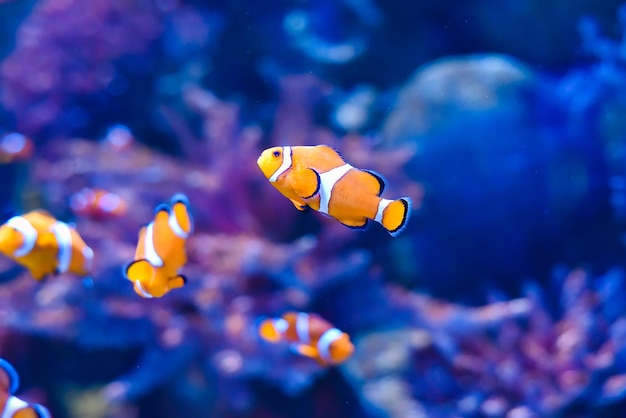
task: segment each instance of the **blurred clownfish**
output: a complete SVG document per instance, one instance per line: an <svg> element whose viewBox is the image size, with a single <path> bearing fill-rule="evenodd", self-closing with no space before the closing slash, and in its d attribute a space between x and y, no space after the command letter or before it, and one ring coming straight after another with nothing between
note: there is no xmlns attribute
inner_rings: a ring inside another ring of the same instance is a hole
<svg viewBox="0 0 626 418"><path fill-rule="evenodd" d="M93 260L93 251L83 240L73 226L57 220L50 214L43 210L34 210L24 215L11 217L4 225L0 226L0 252L13 260L29 269L32 276L37 280L41 280L52 274L59 274L67 272L80 276L86 276L90 274Z"/></svg>
<svg viewBox="0 0 626 418"><path fill-rule="evenodd" d="M5 418L50 418L49 411L42 405L32 403L28 403L14 395L19 387L19 376L11 364L0 357L0 417Z"/></svg>
<svg viewBox="0 0 626 418"><path fill-rule="evenodd" d="M163 204L156 207L154 220L140 230L138 243L135 255L135 260L125 268L125 276L133 283L135 292L145 298L162 297L171 290L183 287L187 281L184 275L179 274L179 270L186 264L187 260L185 245L187 239L193 231L193 222L187 197L182 194L177 194L172 197L170 206Z"/></svg>
<svg viewBox="0 0 626 418"><path fill-rule="evenodd" d="M127 149L132 145L134 141L134 137L132 133L128 127L121 124L117 124L110 127L107 131L103 139L104 143L117 151L123 151Z"/></svg>
<svg viewBox="0 0 626 418"><path fill-rule="evenodd" d="M336 365L344 362L354 353L354 347L348 335L334 327L318 315L313 313L309 314L305 313L287 312L280 318L266 319L261 322L259 329L260 336L266 341L273 342L287 341L292 343L293 349L303 355L314 359L323 366Z"/></svg>
<svg viewBox="0 0 626 418"><path fill-rule="evenodd" d="M121 197L114 193L99 189L85 188L70 198L70 207L75 214L99 220L116 218L124 215L127 211L127 204Z"/></svg>
<svg viewBox="0 0 626 418"><path fill-rule="evenodd" d="M13 132L5 135L0 138L0 163L5 164L27 160L33 155L34 149L33 140L19 133Z"/></svg>
<svg viewBox="0 0 626 418"><path fill-rule="evenodd" d="M298 210L303 211L310 207L337 220L346 226L356 229L366 229L369 219L378 222L393 236L398 235L406 226L411 211L411 200L407 197L391 200L380 197L385 188L385 182L382 176L372 171L358 169L346 163L337 151L326 145L317 146L289 146L268 148L262 153L256 162L272 185L291 201Z"/></svg>

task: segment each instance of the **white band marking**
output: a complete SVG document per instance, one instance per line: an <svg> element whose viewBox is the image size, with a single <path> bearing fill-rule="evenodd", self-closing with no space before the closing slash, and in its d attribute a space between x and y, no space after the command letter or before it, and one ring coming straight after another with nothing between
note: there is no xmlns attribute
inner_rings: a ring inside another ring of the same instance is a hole
<svg viewBox="0 0 626 418"><path fill-rule="evenodd" d="M168 224L175 235L179 237L184 239L188 238L189 234L189 233L185 232L181 226L180 225L173 210L171 210L169 215Z"/></svg>
<svg viewBox="0 0 626 418"><path fill-rule="evenodd" d="M392 201L393 200L386 199L382 199L379 203L377 212L374 220L377 222L382 223L383 213L384 211L387 207Z"/></svg>
<svg viewBox="0 0 626 418"><path fill-rule="evenodd" d="M83 256L85 260L85 270L89 271L92 269L93 263L93 250L88 246L86 244L82 251Z"/></svg>
<svg viewBox="0 0 626 418"><path fill-rule="evenodd" d="M31 224L30 222L21 216L15 216L8 220L6 224L11 227L15 229L22 234L24 242L21 247L14 252L14 257L21 257L25 256L31 252L35 245L37 238L38 234L35 228Z"/></svg>
<svg viewBox="0 0 626 418"><path fill-rule="evenodd" d="M57 256L58 266L57 268L60 273L65 273L69 268L72 256L72 243L71 232L69 226L62 222L58 221L52 226L52 231L57 241L58 251L59 251Z"/></svg>
<svg viewBox="0 0 626 418"><path fill-rule="evenodd" d="M135 283L137 289L141 294L143 296L146 298L153 298L153 296L148 293L142 286L140 280L137 280L133 283Z"/></svg>
<svg viewBox="0 0 626 418"><path fill-rule="evenodd" d="M321 358L327 362L331 361L329 349L331 344L341 337L342 332L336 328L332 328L323 333L318 342L317 347Z"/></svg>
<svg viewBox="0 0 626 418"><path fill-rule="evenodd" d="M277 181L278 177L291 167L292 163L292 151L290 146L283 146L283 161L281 165L268 180L273 183Z"/></svg>
<svg viewBox="0 0 626 418"><path fill-rule="evenodd" d="M343 165L330 170L320 175L320 205L319 212L326 214L328 214L329 204L332 194L332 190L337 182L353 167L347 163Z"/></svg>
<svg viewBox="0 0 626 418"><path fill-rule="evenodd" d="M1 418L11 418L21 409L28 407L28 403L14 396L10 396L7 401Z"/></svg>
<svg viewBox="0 0 626 418"><path fill-rule="evenodd" d="M288 327L288 323L285 319L279 318L273 320L273 325L277 332L281 334L283 334L287 331Z"/></svg>
<svg viewBox="0 0 626 418"><path fill-rule="evenodd" d="M153 232L154 224L152 221L147 227L145 238L145 256L148 262L155 267L159 267L163 266L163 261L156 251L154 245L154 241Z"/></svg>
<svg viewBox="0 0 626 418"><path fill-rule="evenodd" d="M307 313L298 313L296 323L296 329L298 337L301 343L305 344L309 344L310 340L309 329L309 317Z"/></svg>

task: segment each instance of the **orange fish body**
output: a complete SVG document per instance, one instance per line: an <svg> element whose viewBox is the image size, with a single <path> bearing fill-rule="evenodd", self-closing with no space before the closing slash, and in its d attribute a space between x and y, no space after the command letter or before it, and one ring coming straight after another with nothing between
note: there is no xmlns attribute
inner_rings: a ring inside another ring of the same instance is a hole
<svg viewBox="0 0 626 418"><path fill-rule="evenodd" d="M327 366L340 364L346 361L354 352L354 347L346 333L340 331L318 315L313 313L305 313L287 312L281 318L267 319L261 322L259 329L260 337L269 342L286 341L292 343L292 347L300 354L315 359L320 365Z"/></svg>
<svg viewBox="0 0 626 418"><path fill-rule="evenodd" d="M34 145L32 139L16 132L12 132L5 135L0 138L0 163L5 164L28 160L33 155L34 149Z"/></svg>
<svg viewBox="0 0 626 418"><path fill-rule="evenodd" d="M38 404L28 403L14 395L19 386L19 378L13 366L5 360L0 358L0 418L50 418L50 414L46 408Z"/></svg>
<svg viewBox="0 0 626 418"><path fill-rule="evenodd" d="M54 275L68 272L80 276L86 276L90 274L93 260L93 251L83 240L73 227L52 217L48 212L41 210L34 210L24 215L13 217L0 227L0 252L28 269L35 280L41 280L50 275Z"/></svg>
<svg viewBox="0 0 626 418"><path fill-rule="evenodd" d="M70 207L75 214L99 220L115 218L125 215L128 207L126 202L119 195L104 190L85 188L71 197L70 202Z"/></svg>
<svg viewBox="0 0 626 418"><path fill-rule="evenodd" d="M193 231L193 221L190 211L188 199L183 194L177 194L172 198L170 206L161 205L156 208L154 220L139 231L139 239L133 262L128 265L125 270L125 275L133 284L134 289L137 294L146 298L161 297L173 289L183 287L188 280L178 272L187 263L187 256L185 247L186 241Z"/></svg>
<svg viewBox="0 0 626 418"><path fill-rule="evenodd" d="M364 229L370 219L380 223L393 236L398 235L406 226L410 214L411 200L407 197L394 200L385 199L380 197L385 187L385 181L381 176L373 171L358 169L348 164L336 150L325 145L317 146L289 146L268 148L264 151L256 162L270 183L292 202L298 210L303 211L309 207L334 218L346 226L357 229Z"/></svg>

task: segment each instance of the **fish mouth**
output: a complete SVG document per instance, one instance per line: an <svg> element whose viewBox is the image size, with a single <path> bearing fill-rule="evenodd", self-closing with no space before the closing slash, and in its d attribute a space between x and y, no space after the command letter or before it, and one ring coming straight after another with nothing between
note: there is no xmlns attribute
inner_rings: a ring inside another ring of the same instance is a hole
<svg viewBox="0 0 626 418"><path fill-rule="evenodd" d="M263 155L261 155L257 160L257 164L258 166L265 176L265 177L269 179L271 177L273 173L268 173L268 164L266 164L267 158Z"/></svg>

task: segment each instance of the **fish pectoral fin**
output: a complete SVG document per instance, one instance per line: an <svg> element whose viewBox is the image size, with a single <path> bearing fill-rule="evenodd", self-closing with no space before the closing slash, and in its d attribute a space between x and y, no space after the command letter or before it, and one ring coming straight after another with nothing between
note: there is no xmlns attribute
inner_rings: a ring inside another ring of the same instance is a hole
<svg viewBox="0 0 626 418"><path fill-rule="evenodd" d="M296 352L304 356L312 358L317 358L318 354L317 350L313 347L309 345L303 344L292 344L292 349Z"/></svg>
<svg viewBox="0 0 626 418"><path fill-rule="evenodd" d="M151 279L154 274L154 267L145 259L142 259L131 262L125 269L125 274L128 280L134 282L138 280L141 281L145 281Z"/></svg>
<svg viewBox="0 0 626 418"><path fill-rule="evenodd" d="M321 179L319 173L310 167L305 169L299 170L293 173L292 185L296 194L303 199L309 199L316 195L320 191Z"/></svg>
<svg viewBox="0 0 626 418"><path fill-rule="evenodd" d="M185 275L179 275L174 277L173 277L168 280L168 285L170 289L182 288L187 282L188 281Z"/></svg>
<svg viewBox="0 0 626 418"><path fill-rule="evenodd" d="M302 212L308 212L310 209L309 205L303 204L293 199L289 199L296 208L297 209Z"/></svg>

